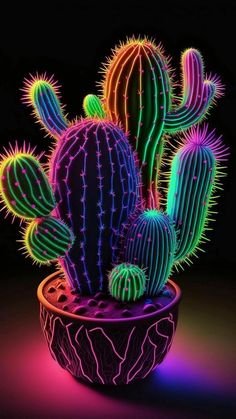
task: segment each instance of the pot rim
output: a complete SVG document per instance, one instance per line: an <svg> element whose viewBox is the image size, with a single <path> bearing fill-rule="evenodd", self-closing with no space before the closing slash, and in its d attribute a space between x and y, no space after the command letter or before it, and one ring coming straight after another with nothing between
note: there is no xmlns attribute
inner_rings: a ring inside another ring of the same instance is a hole
<svg viewBox="0 0 236 419"><path fill-rule="evenodd" d="M101 318L89 317L76 314L69 312L64 311L60 309L52 304L48 302L43 293L45 285L57 276L59 277L62 272L60 271L56 271L45 278L39 285L37 291L37 297L40 303L50 311L56 313L61 316L71 319L88 323L105 323L109 324L113 323L116 324L122 322L122 323L135 322L146 320L156 317L163 314L164 312L169 311L175 306L178 305L182 295L182 293L178 285L174 281L169 279L167 283L171 286L175 293L175 297L170 303L156 311L151 313L145 314L139 316L128 318Z"/></svg>

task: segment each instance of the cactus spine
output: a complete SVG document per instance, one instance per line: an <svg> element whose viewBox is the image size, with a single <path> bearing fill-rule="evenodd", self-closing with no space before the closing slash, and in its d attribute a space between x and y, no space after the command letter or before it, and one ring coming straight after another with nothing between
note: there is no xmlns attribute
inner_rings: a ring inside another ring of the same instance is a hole
<svg viewBox="0 0 236 419"><path fill-rule="evenodd" d="M122 263L122 264L115 266L109 275L109 290L111 294L115 299L120 300L124 302L131 301L135 301L141 297L144 293L145 289L145 284L147 279L143 270L138 267L138 266L130 264Z"/></svg>

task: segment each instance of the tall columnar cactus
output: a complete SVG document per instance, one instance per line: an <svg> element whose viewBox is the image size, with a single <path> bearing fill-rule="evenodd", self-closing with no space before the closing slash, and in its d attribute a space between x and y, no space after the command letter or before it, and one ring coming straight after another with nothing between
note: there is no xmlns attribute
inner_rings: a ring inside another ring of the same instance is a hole
<svg viewBox="0 0 236 419"><path fill-rule="evenodd" d="M149 296L155 296L163 287L168 279L174 260L174 254L176 247L176 236L173 224L169 217L163 213L154 209L150 210L145 210L131 225L128 229L124 249L124 258L126 262L132 263L146 269L146 273L148 278L146 291Z"/></svg>
<svg viewBox="0 0 236 419"><path fill-rule="evenodd" d="M117 257L119 233L123 226L139 205L139 176L133 152L122 130L112 122L106 119L99 99L93 95L87 96L84 101L84 110L89 117L69 124L64 115L58 96L58 88L54 81L43 76L26 80L24 88L24 101L32 107L37 120L57 142L49 162L49 180L52 187L51 191L46 175L42 171L39 163L27 152L7 157L2 164L2 196L7 206L19 216L26 218L38 218L28 226L24 235L25 249L38 262L45 263L57 258L71 286L84 293L93 293L99 290L108 290L106 275ZM53 209L52 217L41 218L49 215Z"/></svg>
<svg viewBox="0 0 236 419"><path fill-rule="evenodd" d="M138 299L144 294L147 280L144 270L135 265L127 263L122 263L122 264L115 266L112 270L109 275L109 290L111 294L115 299L120 300L124 302L132 301L136 301Z"/></svg>
<svg viewBox="0 0 236 419"><path fill-rule="evenodd" d="M183 83L181 99L176 97L175 88L168 58L164 55L163 48L145 38L143 39L132 39L116 48L113 55L104 68L104 79L101 84L102 96L108 116L114 121L120 121L123 127L129 134L129 140L137 150L139 160L142 173L143 195L147 207L159 207L159 196L157 191L158 173L160 167L165 139L164 133L175 133L186 129L197 123L205 116L214 100L222 95L222 86L218 78L214 76L204 78L203 61L201 55L197 50L190 48L183 53L181 62Z"/></svg>
<svg viewBox="0 0 236 419"><path fill-rule="evenodd" d="M228 151L222 143L221 138L217 138L214 131L208 132L206 124L202 129L198 127L194 127L183 135L182 142L171 160L171 170L168 190L167 203L167 213L174 221L177 233L177 248L175 258L176 262L189 261L189 257L197 251L199 242L206 240L204 232L207 228L207 223L212 206L215 205L214 200L214 190L219 188L219 179L223 174L219 164L227 158Z"/></svg>

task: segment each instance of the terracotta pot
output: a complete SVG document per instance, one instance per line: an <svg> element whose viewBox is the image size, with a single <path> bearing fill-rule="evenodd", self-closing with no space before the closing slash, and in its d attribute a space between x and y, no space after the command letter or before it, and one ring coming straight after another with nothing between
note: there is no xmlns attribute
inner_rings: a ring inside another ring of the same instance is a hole
<svg viewBox="0 0 236 419"><path fill-rule="evenodd" d="M75 314L61 310L50 303L45 297L45 288L59 275L57 271L42 281L38 288L38 297L40 304L40 316L42 329L46 339L52 356L59 364L63 368L82 381L97 384L127 384L146 377L161 363L171 347L177 323L178 313L178 306L181 295L180 288L170 279L167 284L173 296L170 303L152 313L144 314L137 317L116 319L100 318L93 318Z"/></svg>

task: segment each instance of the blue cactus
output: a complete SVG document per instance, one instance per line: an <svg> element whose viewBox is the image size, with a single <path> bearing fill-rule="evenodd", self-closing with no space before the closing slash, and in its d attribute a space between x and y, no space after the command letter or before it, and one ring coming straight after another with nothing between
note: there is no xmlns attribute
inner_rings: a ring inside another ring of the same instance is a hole
<svg viewBox="0 0 236 419"><path fill-rule="evenodd" d="M173 224L167 215L154 209L150 210L146 210L139 215L127 230L125 245L125 252L124 257L126 262L132 263L142 268L146 268L146 274L148 278L147 282L146 291L147 295L154 296L161 290L168 279L174 259L174 254L176 246L176 236Z"/></svg>
<svg viewBox="0 0 236 419"><path fill-rule="evenodd" d="M135 210L138 202L138 192L139 180L132 151L124 134L117 126L108 121L96 119L87 119L81 121L69 128L59 141L51 161L51 181L57 203L56 215L67 222L76 237L74 245L62 261L63 267L72 286L86 293L107 289L106 273L111 267L111 263L116 260L119 235L122 225Z"/></svg>

